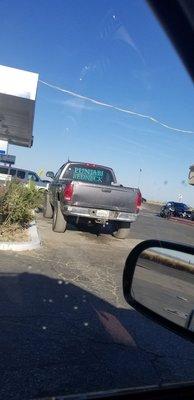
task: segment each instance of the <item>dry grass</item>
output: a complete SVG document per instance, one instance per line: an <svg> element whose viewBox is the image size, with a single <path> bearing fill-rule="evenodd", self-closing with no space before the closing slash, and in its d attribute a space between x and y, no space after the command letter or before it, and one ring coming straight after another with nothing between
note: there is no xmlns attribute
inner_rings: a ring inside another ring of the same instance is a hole
<svg viewBox="0 0 194 400"><path fill-rule="evenodd" d="M145 203L149 204L153 205L151 204L156 205L160 205L161 206L165 204L166 203L161 201L147 200L147 202Z"/></svg>
<svg viewBox="0 0 194 400"><path fill-rule="evenodd" d="M153 262L169 267L185 271L189 272L193 274L194 273L194 269L193 264L191 264L183 260L170 257L170 256L164 254L160 254L147 250L149 251L146 251L142 252L140 257L144 259L147 259Z"/></svg>
<svg viewBox="0 0 194 400"><path fill-rule="evenodd" d="M14 224L8 225L3 224L1 225L0 226L0 242L20 242L27 241L28 239L28 234L27 229L22 227L18 224Z"/></svg>

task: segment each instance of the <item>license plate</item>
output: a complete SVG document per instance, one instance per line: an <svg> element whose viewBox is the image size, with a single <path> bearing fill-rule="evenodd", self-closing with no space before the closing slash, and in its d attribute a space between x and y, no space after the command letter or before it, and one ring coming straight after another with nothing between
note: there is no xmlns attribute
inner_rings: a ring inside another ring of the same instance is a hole
<svg viewBox="0 0 194 400"><path fill-rule="evenodd" d="M96 212L96 216L100 218L104 218L108 219L109 217L109 211L105 210L97 210Z"/></svg>

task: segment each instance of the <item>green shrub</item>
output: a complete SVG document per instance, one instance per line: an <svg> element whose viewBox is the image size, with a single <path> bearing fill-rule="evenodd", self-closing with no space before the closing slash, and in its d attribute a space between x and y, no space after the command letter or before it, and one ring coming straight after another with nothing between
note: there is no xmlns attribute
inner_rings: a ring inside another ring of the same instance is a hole
<svg viewBox="0 0 194 400"><path fill-rule="evenodd" d="M37 190L34 183L30 182L26 185L23 184L13 179L5 188L1 188L0 193L0 207L1 221L5 224L12 224L16 223L23 226L29 223L33 218L33 210L41 206L43 201L43 193Z"/></svg>

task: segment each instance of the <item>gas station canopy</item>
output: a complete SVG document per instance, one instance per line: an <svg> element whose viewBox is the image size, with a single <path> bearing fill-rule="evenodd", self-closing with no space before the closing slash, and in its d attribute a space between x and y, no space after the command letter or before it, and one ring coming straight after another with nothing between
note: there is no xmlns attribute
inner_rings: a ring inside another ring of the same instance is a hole
<svg viewBox="0 0 194 400"><path fill-rule="evenodd" d="M27 147L31 147L33 143L33 126L35 106L36 95L38 79L38 74L12 68L0 65L0 139L7 141L11 144Z"/></svg>

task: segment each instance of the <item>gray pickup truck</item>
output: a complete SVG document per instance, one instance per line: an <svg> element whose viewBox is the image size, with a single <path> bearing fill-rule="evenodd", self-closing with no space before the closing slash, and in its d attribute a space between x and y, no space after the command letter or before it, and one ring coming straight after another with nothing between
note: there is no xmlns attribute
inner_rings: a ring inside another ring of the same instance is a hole
<svg viewBox="0 0 194 400"><path fill-rule="evenodd" d="M112 169L104 166L94 164L77 162L68 162L61 166L56 175L50 171L47 172L47 177L52 178L52 180L45 195L44 217L49 218L53 218L52 229L56 232L65 232L67 225L67 221L73 218L77 224L85 222L92 224L102 224L100 225L112 224L114 236L122 239L127 238L129 234L130 224L136 220L138 215L139 209L141 205L141 194L139 189L125 187L116 184L116 178Z"/></svg>

